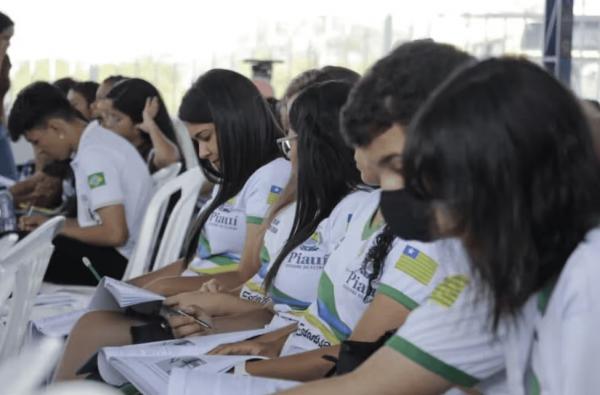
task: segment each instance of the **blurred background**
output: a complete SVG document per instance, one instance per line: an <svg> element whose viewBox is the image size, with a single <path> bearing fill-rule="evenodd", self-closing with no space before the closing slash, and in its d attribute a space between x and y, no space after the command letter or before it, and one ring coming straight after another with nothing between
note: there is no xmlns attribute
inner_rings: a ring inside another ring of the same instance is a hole
<svg viewBox="0 0 600 395"><path fill-rule="evenodd" d="M11 73L12 86L5 103L8 107L15 93L34 80L54 80L67 76L80 80L101 80L112 74L143 77L159 87L170 111L175 114L180 99L193 80L204 71L215 67L230 68L250 76L251 68L244 58L276 59L283 62L274 65L272 82L276 97L280 97L289 79L308 68L332 64L349 67L361 72L397 44L409 40L428 37L453 44L480 57L504 54L519 54L541 63L545 0L485 0L355 1L339 0L269 1L247 1L193 2L181 0L140 2L119 0L87 1L59 0L48 1L2 0L1 9L15 21L15 34L9 52L13 65ZM576 0L574 8L571 87L582 97L600 99L600 0Z"/></svg>

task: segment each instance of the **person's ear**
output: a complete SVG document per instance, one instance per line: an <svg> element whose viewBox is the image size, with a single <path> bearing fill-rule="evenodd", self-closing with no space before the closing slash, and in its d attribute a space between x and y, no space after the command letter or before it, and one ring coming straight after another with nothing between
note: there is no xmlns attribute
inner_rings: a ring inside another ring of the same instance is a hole
<svg viewBox="0 0 600 395"><path fill-rule="evenodd" d="M65 135L69 129L66 121L62 119L58 118L51 118L46 121L46 130L51 132L55 134L61 140L65 139Z"/></svg>

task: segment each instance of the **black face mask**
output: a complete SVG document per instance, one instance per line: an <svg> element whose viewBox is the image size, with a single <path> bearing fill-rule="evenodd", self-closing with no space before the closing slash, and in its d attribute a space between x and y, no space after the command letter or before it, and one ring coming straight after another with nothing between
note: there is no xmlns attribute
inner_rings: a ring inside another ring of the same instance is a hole
<svg viewBox="0 0 600 395"><path fill-rule="evenodd" d="M381 191L380 206L384 218L393 233L398 237L405 240L415 240L425 242L429 242L434 240L431 230L432 218L430 205L418 199L411 195L404 189L390 191Z"/></svg>

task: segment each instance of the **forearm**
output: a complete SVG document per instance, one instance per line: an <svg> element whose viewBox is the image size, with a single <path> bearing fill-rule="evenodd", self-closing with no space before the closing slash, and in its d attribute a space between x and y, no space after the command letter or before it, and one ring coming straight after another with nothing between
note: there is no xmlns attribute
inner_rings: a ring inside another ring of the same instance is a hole
<svg viewBox="0 0 600 395"><path fill-rule="evenodd" d="M143 287L167 297L186 292L197 291L203 284L211 279L211 276L191 276L187 277L180 276L176 277L170 277L160 278L147 284Z"/></svg>
<svg viewBox="0 0 600 395"><path fill-rule="evenodd" d="M143 275L129 280L128 282L133 285L140 287L144 287L148 285L153 282L163 278L179 276L185 270L186 266L184 259L180 259L162 268Z"/></svg>
<svg viewBox="0 0 600 395"><path fill-rule="evenodd" d="M228 272L211 275L211 279L215 279L220 285L223 290L230 290L239 288L241 286L253 276L251 275L245 274L239 270Z"/></svg>
<svg viewBox="0 0 600 395"><path fill-rule="evenodd" d="M247 372L254 376L259 376L301 381L309 381L323 378L327 373L333 367L333 363L324 359L323 356L328 355L337 357L339 350L339 346L332 346L294 355L267 360L246 363L246 368Z"/></svg>
<svg viewBox="0 0 600 395"><path fill-rule="evenodd" d="M262 328L271 321L273 314L269 311L265 309L261 309L233 315L213 318L213 323L217 333L221 333L238 331Z"/></svg>
<svg viewBox="0 0 600 395"><path fill-rule="evenodd" d="M265 310L272 317L273 313L265 307L265 305L249 301L245 299L241 299L238 295L234 295L226 293L219 293L224 299L223 303L220 303L220 307L218 313L219 316L223 316L250 313L255 312L259 312Z"/></svg>
<svg viewBox="0 0 600 395"><path fill-rule="evenodd" d="M179 151L176 145L168 139L156 125L155 125L148 130L148 131L154 150L154 154L153 163L158 169L169 165L179 160L180 158Z"/></svg>
<svg viewBox="0 0 600 395"><path fill-rule="evenodd" d="M72 238L91 245L111 247L119 247L125 244L128 237L124 237L105 225L100 225L88 227L80 227L75 219L67 219L61 233L61 235Z"/></svg>

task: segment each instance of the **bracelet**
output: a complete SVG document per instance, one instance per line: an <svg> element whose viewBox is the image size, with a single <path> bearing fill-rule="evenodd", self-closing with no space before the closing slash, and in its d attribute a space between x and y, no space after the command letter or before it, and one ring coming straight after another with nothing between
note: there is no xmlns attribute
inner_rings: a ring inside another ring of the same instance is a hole
<svg viewBox="0 0 600 395"><path fill-rule="evenodd" d="M236 376L250 376L246 369L246 361L242 361L234 365L233 370L233 375Z"/></svg>

